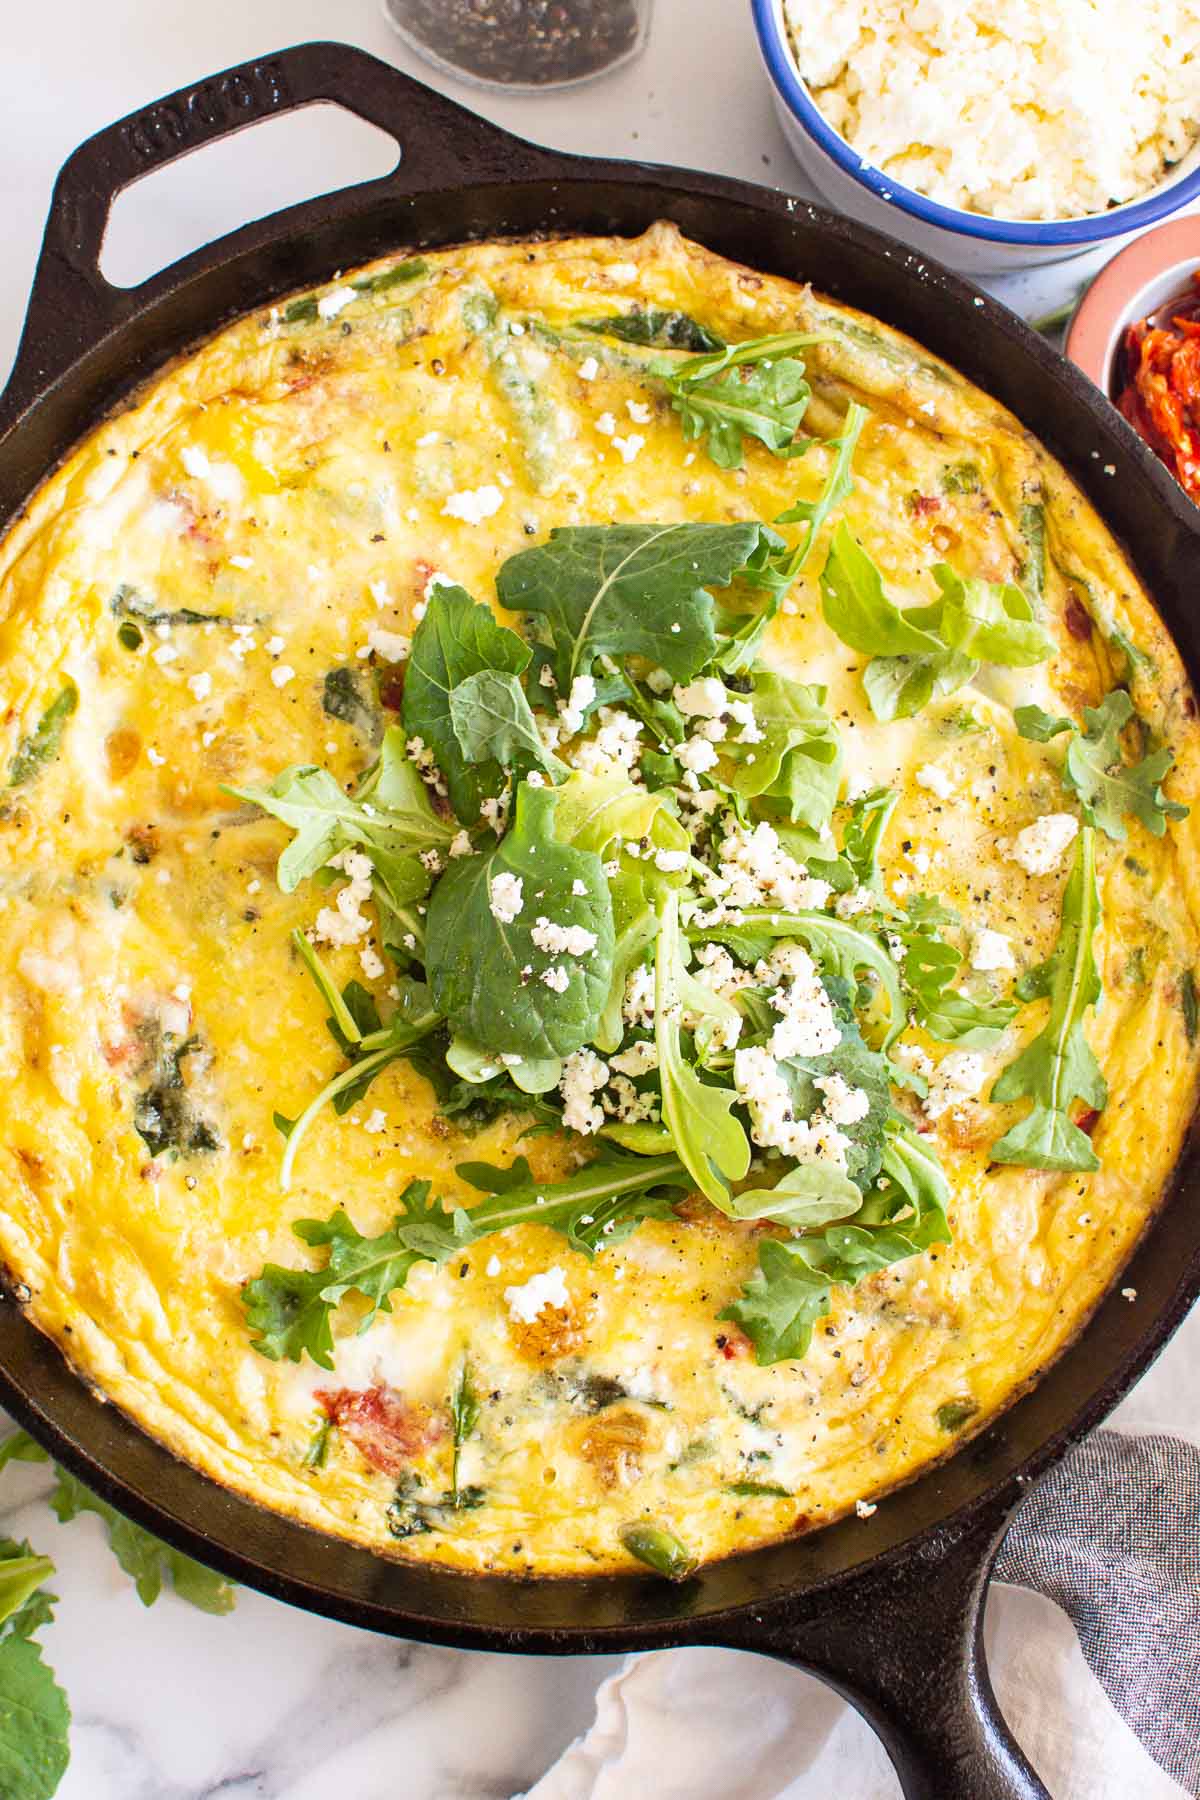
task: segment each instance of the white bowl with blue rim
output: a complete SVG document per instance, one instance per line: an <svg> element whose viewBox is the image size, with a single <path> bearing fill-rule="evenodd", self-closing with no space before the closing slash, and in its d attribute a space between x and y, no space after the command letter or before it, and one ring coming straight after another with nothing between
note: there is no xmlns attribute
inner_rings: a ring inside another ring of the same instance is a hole
<svg viewBox="0 0 1200 1800"><path fill-rule="evenodd" d="M1005 220L948 206L898 182L864 160L820 112L800 74L788 37L782 0L750 0L756 29L782 129L797 159L819 194L842 212L892 234L917 251L970 274L997 273L1062 260L1108 243L1114 250L1145 228L1166 218L1200 196L1200 142L1146 195L1100 214L1044 222Z"/></svg>

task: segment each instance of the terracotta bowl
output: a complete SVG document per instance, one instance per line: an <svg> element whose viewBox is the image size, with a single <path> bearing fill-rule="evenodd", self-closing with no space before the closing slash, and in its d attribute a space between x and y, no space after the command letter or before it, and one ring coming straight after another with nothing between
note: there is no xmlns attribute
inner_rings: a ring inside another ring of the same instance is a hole
<svg viewBox="0 0 1200 1800"><path fill-rule="evenodd" d="M1115 361L1126 328L1193 287L1193 273L1200 268L1200 213L1176 218L1141 235L1111 260L1083 295L1068 328L1064 346L1065 354L1112 399Z"/></svg>

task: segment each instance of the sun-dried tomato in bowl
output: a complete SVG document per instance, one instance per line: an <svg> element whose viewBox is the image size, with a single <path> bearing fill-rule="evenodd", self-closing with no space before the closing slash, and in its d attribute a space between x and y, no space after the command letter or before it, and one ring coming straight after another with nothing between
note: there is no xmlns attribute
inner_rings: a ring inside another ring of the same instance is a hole
<svg viewBox="0 0 1200 1800"><path fill-rule="evenodd" d="M1193 275L1196 290L1129 327L1125 333L1115 392L1118 408L1176 477L1189 496L1200 504L1200 273Z"/></svg>

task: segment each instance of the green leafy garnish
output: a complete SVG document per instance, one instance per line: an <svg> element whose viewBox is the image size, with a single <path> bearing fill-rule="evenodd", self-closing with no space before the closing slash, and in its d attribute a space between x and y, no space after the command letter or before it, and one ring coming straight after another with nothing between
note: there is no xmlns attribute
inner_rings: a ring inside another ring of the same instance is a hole
<svg viewBox="0 0 1200 1800"><path fill-rule="evenodd" d="M672 893L664 904L657 939L655 963L655 1032L662 1092L662 1113L674 1147L698 1188L715 1204L726 1209L730 1199L729 1184L744 1177L750 1165L750 1146L743 1128L731 1113L736 1099L731 1089L706 1085L682 1053L680 1021L681 1003L679 991L683 978L677 897Z"/></svg>
<svg viewBox="0 0 1200 1800"><path fill-rule="evenodd" d="M549 635L558 692L566 697L576 676L589 674L597 657L639 655L667 670L678 681L688 681L711 659L717 646L711 586L727 587L757 549L768 528L754 522L724 525L663 524L557 528L545 543L510 557L497 574L497 597L507 610L535 614Z"/></svg>
<svg viewBox="0 0 1200 1800"><path fill-rule="evenodd" d="M725 344L717 334L682 312L636 307L626 313L575 322L577 328L590 333L613 337L625 342L666 350L684 350L695 353L721 351Z"/></svg>
<svg viewBox="0 0 1200 1800"><path fill-rule="evenodd" d="M502 1183L472 1208L447 1209L437 1200L429 1201L429 1182L411 1181L400 1197L401 1208L388 1229L372 1239L360 1233L340 1206L327 1221L301 1220L294 1223L293 1232L311 1247L329 1250L325 1264L317 1270L296 1270L270 1264L242 1289L243 1305L256 1350L270 1359L301 1360L305 1350L320 1367L332 1368L332 1313L345 1295L354 1290L370 1303L362 1329L380 1312L391 1311L390 1293L404 1286L410 1269L420 1260L440 1264L482 1238L528 1222L563 1232L572 1247L589 1255L618 1242L643 1217L671 1217L671 1195L690 1186L677 1156L629 1157L610 1152L560 1183L536 1183L523 1162L515 1166L519 1180L508 1186L507 1171L481 1173L475 1165L462 1165L465 1180L500 1178Z"/></svg>
<svg viewBox="0 0 1200 1800"><path fill-rule="evenodd" d="M992 1147L992 1161L1055 1171L1095 1170L1100 1166L1089 1136L1068 1116L1075 1100L1098 1112L1107 1104L1107 1085L1084 1032L1085 1013L1101 998L1101 982L1092 944L1101 917L1095 877L1094 831L1086 826L1079 834L1072 871L1064 891L1059 939L1049 959L1023 976L1015 991L1022 1001L1047 998L1050 1010L1044 1027L995 1081L989 1098L997 1104L1030 1098L1033 1108Z"/></svg>
<svg viewBox="0 0 1200 1800"><path fill-rule="evenodd" d="M232 1610L236 1601L235 1589L224 1578L168 1545L109 1506L64 1469L56 1466L57 1484L49 1502L60 1521L67 1522L88 1511L97 1514L104 1523L110 1547L121 1568L134 1579L137 1595L146 1607L154 1603L167 1581L180 1598L207 1613L224 1614Z"/></svg>
<svg viewBox="0 0 1200 1800"><path fill-rule="evenodd" d="M729 470L743 466L745 438L755 439L776 455L790 457L803 454L809 444L794 440L812 395L803 360L793 353L827 340L827 333L791 332L747 341L680 363L662 360L651 364L648 372L663 379L674 409L679 413L685 439L694 440L707 436L707 451L716 465Z"/></svg>
<svg viewBox="0 0 1200 1800"><path fill-rule="evenodd" d="M39 1645L11 1632L0 1641L0 1790L7 1800L52 1800L68 1767L70 1711L67 1697L42 1659Z"/></svg>
<svg viewBox="0 0 1200 1800"><path fill-rule="evenodd" d="M995 1045L1018 1010L1014 1003L990 998L976 999L960 993L956 985L963 961L959 952L942 938L938 927L943 921L943 909L923 895L915 895L905 915L892 921L891 928L903 946L902 978L913 996L915 1018L931 1036L942 1042L955 1042L966 1048L986 1049Z"/></svg>
<svg viewBox="0 0 1200 1800"><path fill-rule="evenodd" d="M1073 736L1068 747L1064 772L1066 780L1078 795L1086 821L1102 830L1109 838L1120 842L1126 837L1125 816L1135 817L1155 836L1163 836L1167 821L1187 818L1189 808L1164 798L1161 785L1173 762L1173 751L1164 745L1138 761L1126 764L1121 747L1121 733L1134 716L1133 702L1123 689L1111 691L1098 708L1084 708L1084 732Z"/></svg>
<svg viewBox="0 0 1200 1800"><path fill-rule="evenodd" d="M825 688L808 686L764 670L754 675L751 695L758 734L751 745L727 744L724 752L736 765L729 782L734 790L745 798L763 800L768 813L819 833L830 821L840 788L844 760L839 736L824 707Z"/></svg>
<svg viewBox="0 0 1200 1800"><path fill-rule="evenodd" d="M519 677L530 663L530 650L516 633L500 625L488 606L475 602L463 588L441 583L433 588L424 616L415 633L405 677L402 712L405 731L429 747L445 780L452 806L462 822L472 825L478 820L483 799L499 794L504 783L498 763L465 756L451 709L451 694L462 684L486 671Z"/></svg>
<svg viewBox="0 0 1200 1800"><path fill-rule="evenodd" d="M73 681L68 680L29 734L22 738L10 762L8 786L15 787L26 784L57 756L68 721L77 708L78 691Z"/></svg>
<svg viewBox="0 0 1200 1800"><path fill-rule="evenodd" d="M864 686L875 716L885 721L912 716L935 697L948 695L972 679L983 661L1026 668L1053 654L1054 642L1034 618L1032 604L1019 587L962 577L944 563L932 570L942 595L935 603L901 609L887 596L879 569L843 522L836 530L821 578L825 621L844 643L872 659L863 674Z"/></svg>
<svg viewBox="0 0 1200 1800"><path fill-rule="evenodd" d="M822 527L832 512L852 492L853 484L851 470L853 457L863 428L870 415L868 409L856 402L849 402L841 434L827 442L826 448L833 452L833 463L823 489L815 501L797 501L775 519L776 524L804 522L808 528L788 565L791 579L804 567Z"/></svg>
<svg viewBox="0 0 1200 1800"><path fill-rule="evenodd" d="M469 764L495 762L506 770L524 773L533 767L555 779L564 779L568 768L544 748L524 690L515 674L488 669L468 677L450 691L450 717L461 753Z"/></svg>
<svg viewBox="0 0 1200 1800"><path fill-rule="evenodd" d="M556 790L519 785L512 828L489 854L457 860L438 884L427 915L426 963L434 1003L456 1034L498 1056L565 1057L592 1038L609 992L614 944L612 901L598 854L563 843L555 831ZM578 954L542 949L536 940L553 922L552 927L584 932L591 944ZM510 919L498 897L511 882L519 883L520 905Z"/></svg>

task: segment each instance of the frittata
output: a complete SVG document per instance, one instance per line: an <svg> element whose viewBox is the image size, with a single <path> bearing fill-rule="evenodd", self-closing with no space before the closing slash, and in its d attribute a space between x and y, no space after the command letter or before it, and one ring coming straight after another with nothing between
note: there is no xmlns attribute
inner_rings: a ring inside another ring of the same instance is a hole
<svg viewBox="0 0 1200 1800"><path fill-rule="evenodd" d="M95 1387L183 1458L246 1497L374 1551L467 1570L566 1575L647 1565L661 1575L860 1512L993 1418L1078 1332L1161 1199L1194 1105L1200 1025L1196 703L1170 636L1109 533L1061 469L1010 414L908 338L803 286L735 267L661 224L641 239L488 243L390 259L242 319L163 372L50 476L1 544L0 1249L16 1297Z"/></svg>

